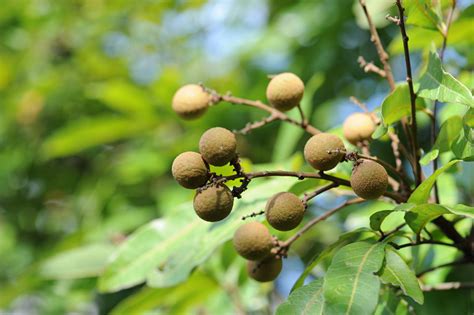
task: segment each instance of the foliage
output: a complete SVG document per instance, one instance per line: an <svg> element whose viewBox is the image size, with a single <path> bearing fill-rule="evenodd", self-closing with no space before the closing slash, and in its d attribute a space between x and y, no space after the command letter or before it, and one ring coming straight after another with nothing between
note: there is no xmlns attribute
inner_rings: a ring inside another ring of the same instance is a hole
<svg viewBox="0 0 474 315"><path fill-rule="evenodd" d="M388 198L344 206L329 218L319 222L292 244L281 275L273 284L257 284L246 275L244 260L236 256L230 241L242 218L263 209L268 198L276 192L310 193L329 183L323 179L302 180L281 177L253 180L225 221L206 224L192 213L192 192L180 188L169 172L174 157L183 151L196 150L199 136L214 125L236 130L265 116L259 111L234 104L215 103L199 121L182 122L170 108L174 92L184 84L201 82L219 92L265 101L267 74L290 71L298 74L306 84L301 107L311 125L339 136L344 118L359 109L348 100L351 95L361 99L380 122L370 145L370 154L396 167L397 158L392 152L390 135L399 134L401 144L411 152L410 140L402 125L413 121L410 90L407 84L403 42L398 27L384 17L399 15L392 1L366 1L383 44L387 47L396 85L392 92L385 79L372 72L366 73L356 64L359 54L383 69L358 0L277 1L81 1L4 1L2 5L0 18L0 312L51 314L77 313L124 314L242 313L313 314L407 314L466 314L474 308L467 289L425 291L441 283L472 282L473 266L464 247L438 226L441 219L450 222L463 239L472 238L474 158L473 37L474 6L466 1L403 0L417 101L418 137L426 179L416 187L409 159L401 158L411 190L398 205ZM299 125L274 122L238 138L244 172L279 170L313 173L301 155L308 136ZM347 201L353 191L340 187L315 198L309 205L302 226ZM341 163L329 174L345 180L351 177L351 163ZM231 165L211 169L228 177L233 171ZM431 139L431 124L434 116L439 130L436 139ZM270 230L283 241L296 233ZM287 116L296 121L301 117L294 109ZM356 152L361 148L344 142L349 151ZM434 267L455 262L459 264L440 268ZM399 181L396 171L388 174Z"/></svg>

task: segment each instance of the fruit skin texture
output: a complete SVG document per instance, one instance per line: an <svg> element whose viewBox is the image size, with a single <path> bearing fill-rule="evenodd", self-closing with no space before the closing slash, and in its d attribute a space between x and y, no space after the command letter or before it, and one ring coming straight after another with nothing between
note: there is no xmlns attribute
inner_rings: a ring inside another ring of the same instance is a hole
<svg viewBox="0 0 474 315"><path fill-rule="evenodd" d="M201 116L206 112L208 107L211 100L211 95L204 90L202 86L195 84L189 84L182 87L174 94L172 102L172 107L175 112L182 118L188 120L195 119Z"/></svg>
<svg viewBox="0 0 474 315"><path fill-rule="evenodd" d="M302 201L294 194L287 192L280 192L270 198L266 205L265 212L266 218L270 225L274 228L281 231L288 231L293 229L301 223L305 212L305 208Z"/></svg>
<svg viewBox="0 0 474 315"><path fill-rule="evenodd" d="M371 118L369 114L363 113L355 113L347 117L343 124L343 133L344 137L351 143L355 145L358 142L365 140L370 140L372 135L376 128L375 124Z"/></svg>
<svg viewBox="0 0 474 315"><path fill-rule="evenodd" d="M269 257L262 261L247 261L247 270L250 277L257 281L261 282L265 282L272 281L277 278L282 268L282 263L281 259L277 259L274 257Z"/></svg>
<svg viewBox="0 0 474 315"><path fill-rule="evenodd" d="M204 161L199 153L187 151L180 154L174 159L172 166L172 174L176 181L182 186L189 189L194 189L203 186L207 181L209 177L208 169Z"/></svg>
<svg viewBox="0 0 474 315"><path fill-rule="evenodd" d="M222 166L230 162L236 155L236 150L237 144L235 136L232 132L224 128L219 127L215 127L206 131L201 137L199 143L199 150L205 161L212 165L218 166Z"/></svg>
<svg viewBox="0 0 474 315"><path fill-rule="evenodd" d="M360 197L366 199L376 199L382 195L386 190L388 183L388 175L384 167L378 163L373 161L367 160L363 160L359 162L360 164L356 165L353 170L350 182L353 189L356 194Z"/></svg>
<svg viewBox="0 0 474 315"><path fill-rule="evenodd" d="M194 209L197 215L202 219L209 222L214 222L219 221L227 217L230 213L232 209L233 205L233 196L230 190L227 186L223 185L214 185L196 193L193 203Z"/></svg>
<svg viewBox="0 0 474 315"><path fill-rule="evenodd" d="M268 100L272 106L281 111L287 111L297 106L300 102L303 96L304 92L304 83L299 77L292 73L287 72L279 74L272 78L267 87L266 94Z"/></svg>
<svg viewBox="0 0 474 315"><path fill-rule="evenodd" d="M271 250L273 247L273 239L267 227L261 223L256 221L254 221L245 224L239 227L234 234L233 243L234 247L240 256L250 260L260 260L269 255Z"/></svg>
<svg viewBox="0 0 474 315"><path fill-rule="evenodd" d="M318 170L323 171L329 170L333 168L341 161L345 154L345 148L343 143L341 139L337 136L332 134L326 133L321 133L316 135L315 135L308 140L304 148L304 155L307 162L314 168ZM339 150L339 153L333 152ZM332 151L330 153L327 151Z"/></svg>

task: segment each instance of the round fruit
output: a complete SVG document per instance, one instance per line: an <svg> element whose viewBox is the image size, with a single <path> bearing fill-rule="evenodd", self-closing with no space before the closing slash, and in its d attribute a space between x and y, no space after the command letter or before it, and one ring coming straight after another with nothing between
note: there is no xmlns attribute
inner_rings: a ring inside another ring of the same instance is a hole
<svg viewBox="0 0 474 315"><path fill-rule="evenodd" d="M307 142L304 149L304 155L307 162L314 168L321 171L329 170L335 167L343 158L345 154L345 148L341 139L335 135L327 133L320 133L310 138Z"/></svg>
<svg viewBox="0 0 474 315"><path fill-rule="evenodd" d="M378 163L373 161L367 160L362 160L354 167L351 178L350 182L353 189L356 194L360 197L366 199L376 199L382 195L386 190L388 182L388 175L384 167Z"/></svg>
<svg viewBox="0 0 474 315"><path fill-rule="evenodd" d="M203 87L199 85L193 84L188 84L180 88L174 95L172 102L172 108L181 118L186 119L194 119L199 117L203 115L206 111L208 107L211 100L211 95L205 91Z"/></svg>
<svg viewBox="0 0 474 315"><path fill-rule="evenodd" d="M250 222L243 225L236 230L233 240L234 247L238 253L238 254L247 259L252 260L259 260L264 258L269 255L271 250L273 247L273 239L267 227L261 223L254 221L255 222Z"/></svg>
<svg viewBox="0 0 474 315"><path fill-rule="evenodd" d="M207 181L209 177L208 169L204 161L199 153L187 151L180 154L174 159L172 166L172 174L176 181L182 186L189 189L194 189L203 186Z"/></svg>
<svg viewBox="0 0 474 315"><path fill-rule="evenodd" d="M356 144L361 141L366 140L370 140L372 135L375 130L375 124L371 118L369 114L363 113L355 113L347 117L343 124L343 134L346 139L351 143Z"/></svg>
<svg viewBox="0 0 474 315"><path fill-rule="evenodd" d="M286 73L282 73L277 75L272 78L267 87L266 94L268 100L272 106L281 111L287 111L299 105L304 93L304 84L300 78L294 74L288 72Z"/></svg>
<svg viewBox="0 0 474 315"><path fill-rule="evenodd" d="M265 211L266 218L270 225L274 228L281 231L288 231L293 229L300 224L304 216L305 208L302 201L294 194L287 192L279 192L268 200Z"/></svg>
<svg viewBox="0 0 474 315"><path fill-rule="evenodd" d="M236 155L236 147L237 145L235 135L230 131L224 128L219 127L215 127L208 130L201 136L199 143L199 150L205 161L212 165L218 166L222 166L230 162Z"/></svg>
<svg viewBox="0 0 474 315"><path fill-rule="evenodd" d="M214 222L219 221L227 217L230 213L232 209L233 205L233 196L230 190L227 186L223 185L213 185L197 192L194 198L193 205L195 211L200 218L206 221L210 222Z"/></svg>
<svg viewBox="0 0 474 315"><path fill-rule="evenodd" d="M247 261L247 269L249 276L255 280L260 282L264 282L273 281L279 274L282 268L282 263L281 259L277 259L273 256L265 259L261 261Z"/></svg>

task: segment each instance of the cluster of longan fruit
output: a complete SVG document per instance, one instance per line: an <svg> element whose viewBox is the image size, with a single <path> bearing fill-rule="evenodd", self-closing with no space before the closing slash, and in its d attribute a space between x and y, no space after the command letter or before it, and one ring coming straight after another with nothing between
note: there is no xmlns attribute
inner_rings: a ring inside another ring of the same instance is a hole
<svg viewBox="0 0 474 315"><path fill-rule="evenodd" d="M217 127L207 130L201 137L199 143L199 152L184 152L177 156L172 165L172 175L180 185L189 189L196 189L193 204L196 214L205 221L214 222L222 220L230 214L233 206L234 193L222 182L212 180L209 165L220 166L235 162L237 158L236 139L233 133L225 128ZM233 240L234 247L239 255L248 260L248 273L254 279L262 282L275 280L282 268L281 256L278 252L279 241L270 232L266 225L256 221L244 223L236 230ZM343 142L338 136L327 133L319 133L309 138L304 148L304 157L313 168L320 172L331 170L339 163L346 160L346 149ZM279 192L268 200L265 209L265 217L271 227L280 231L288 231L297 227L302 221L307 205L294 194L287 192ZM350 180L351 187L358 196L365 199L376 199L386 192L388 181L388 175L384 167L372 160L356 160ZM269 103L278 110L284 112L299 106L304 92L304 84L299 77L291 73L283 73L272 77L265 92ZM173 110L183 119L194 119L204 114L213 101L212 94L200 85L190 84L182 87L175 93L172 103ZM375 124L368 113L356 113L348 117L343 124L343 135L350 143L355 144L369 140L375 129Z"/></svg>

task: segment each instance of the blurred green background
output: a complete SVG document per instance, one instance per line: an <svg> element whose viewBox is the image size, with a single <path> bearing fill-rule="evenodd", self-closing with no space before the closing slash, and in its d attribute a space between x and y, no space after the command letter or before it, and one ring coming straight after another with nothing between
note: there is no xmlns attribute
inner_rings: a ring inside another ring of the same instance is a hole
<svg viewBox="0 0 474 315"><path fill-rule="evenodd" d="M261 119L264 114L249 108L226 104L212 107L202 119L189 122L182 121L171 111L171 97L182 84L200 82L221 92L231 91L235 95L264 101L268 74L289 71L296 73L306 82L305 108L312 122L322 130L337 128L348 113L360 110L347 99L353 95L366 102L371 109L377 107L389 91L386 82L372 74L365 74L356 63L360 54L369 61L378 59L355 0L292 1L288 0L130 1L80 0L3 0L0 11L0 311L22 314L107 313L118 305L124 310L138 313L158 308L164 313L198 312L202 314L233 313L236 309L268 313L279 299L286 296L312 247L333 241L341 231L358 225L366 216L329 222L313 233L318 242L308 244L299 253L303 261L293 257L294 265L277 284L277 289L247 281L240 284L240 296L235 298L232 284L242 265L240 259L235 270L229 268L219 274L213 266L220 259L231 261L237 260L229 243L218 249L212 259L179 287L141 291L139 299L130 300L140 286L114 293L98 293L97 278L111 253L134 230L153 219L165 217L176 210L177 205L192 199L193 193L178 186L170 176L170 164L181 151L196 150L200 135L213 125L240 130L247 122ZM239 151L248 163L295 168L302 167L301 148L306 138L296 128L275 123L239 139ZM472 28L460 26L447 51L446 64L470 89L474 86L469 70L473 70ZM392 56L392 65L396 79L401 82L405 76L398 30L383 19L392 1L368 1L383 40ZM441 37L435 32L420 28L410 28L409 33L426 41L411 40L415 74L423 67L422 57L430 50L427 37L439 46ZM454 203L463 199L472 204L472 188L465 172L463 179L447 173L444 197ZM472 21L474 10L471 1L458 1L462 12L457 21ZM429 149L428 118L421 116L421 140L424 148ZM374 144L373 152L390 160L387 142ZM441 112L441 120L466 109L455 106ZM315 207L329 208L329 202Z"/></svg>

